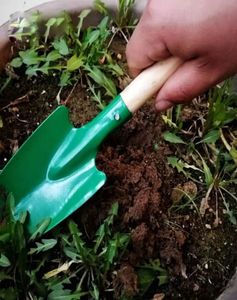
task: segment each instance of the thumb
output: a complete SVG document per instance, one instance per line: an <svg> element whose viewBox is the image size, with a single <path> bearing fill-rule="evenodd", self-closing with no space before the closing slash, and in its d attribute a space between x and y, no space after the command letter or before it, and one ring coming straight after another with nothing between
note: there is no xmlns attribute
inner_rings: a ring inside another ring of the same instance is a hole
<svg viewBox="0 0 237 300"><path fill-rule="evenodd" d="M129 70L132 77L136 77L142 70L153 64L153 63L166 58L170 56L170 52L168 50L166 46L162 41L158 39L154 42L151 31L149 35L149 29L146 23L146 14L141 19L127 45L126 50L126 54L128 65Z"/></svg>
<svg viewBox="0 0 237 300"><path fill-rule="evenodd" d="M156 98L155 104L157 111L162 111L167 109L178 103L184 103L190 101L194 98L203 93L218 82L218 78L216 69L207 64L200 63L200 59L196 59L194 60L186 61L166 82L161 89L158 94Z"/></svg>
<svg viewBox="0 0 237 300"><path fill-rule="evenodd" d="M146 52L146 47L145 45L147 44L144 37L142 37L142 32L141 34L142 29L142 27L140 31L139 25L138 25L133 34L127 45L126 50L126 55L128 66L129 71L132 77L136 77L141 71L142 69L147 67L153 64L153 59L149 58Z"/></svg>

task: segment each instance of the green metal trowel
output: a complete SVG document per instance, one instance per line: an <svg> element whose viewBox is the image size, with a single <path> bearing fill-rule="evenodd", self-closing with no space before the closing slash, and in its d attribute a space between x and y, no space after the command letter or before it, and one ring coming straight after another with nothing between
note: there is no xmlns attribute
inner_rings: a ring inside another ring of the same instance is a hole
<svg viewBox="0 0 237 300"><path fill-rule="evenodd" d="M13 193L16 204L14 214L17 219L22 212L28 212L27 227L29 233L33 233L45 219L51 219L46 232L55 226L85 203L96 191L102 187L106 180L106 175L95 167L95 159L98 148L108 134L131 118L132 114L148 99L159 90L164 83L181 64L181 59L173 57L156 64L144 71L93 120L79 129L74 128L69 120L67 109L62 106L56 109L38 128L21 147L0 173L0 186Z"/></svg>

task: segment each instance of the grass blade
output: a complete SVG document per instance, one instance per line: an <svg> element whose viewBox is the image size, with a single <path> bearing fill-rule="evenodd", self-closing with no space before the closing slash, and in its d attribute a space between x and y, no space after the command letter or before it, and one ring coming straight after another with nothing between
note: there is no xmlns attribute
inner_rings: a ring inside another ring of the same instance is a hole
<svg viewBox="0 0 237 300"><path fill-rule="evenodd" d="M176 144L186 144L180 137L175 134L168 131L166 131L163 135L165 141Z"/></svg>

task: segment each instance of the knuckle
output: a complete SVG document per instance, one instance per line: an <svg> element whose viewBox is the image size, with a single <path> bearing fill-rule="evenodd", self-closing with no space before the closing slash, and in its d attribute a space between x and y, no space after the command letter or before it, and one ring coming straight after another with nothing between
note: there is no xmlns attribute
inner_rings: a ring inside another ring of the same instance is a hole
<svg viewBox="0 0 237 300"><path fill-rule="evenodd" d="M148 53L148 57L153 61L159 61L160 59L164 59L170 56L171 55L165 44L161 42L157 43L153 47L149 47Z"/></svg>

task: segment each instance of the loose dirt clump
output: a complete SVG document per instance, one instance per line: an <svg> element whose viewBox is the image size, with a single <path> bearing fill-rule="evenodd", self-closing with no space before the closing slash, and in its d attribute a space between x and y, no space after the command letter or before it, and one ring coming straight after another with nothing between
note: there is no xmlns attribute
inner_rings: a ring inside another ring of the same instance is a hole
<svg viewBox="0 0 237 300"><path fill-rule="evenodd" d="M118 294L114 296L117 298L119 298L120 294L124 294L128 296L129 297L135 296L139 291L138 286L138 279L134 269L131 265L125 264L123 264L119 269L117 272L117 275L114 285L116 289L116 294Z"/></svg>

